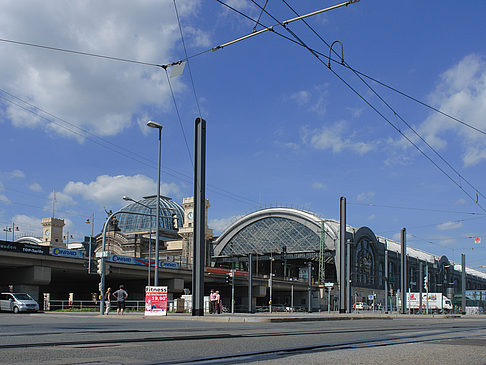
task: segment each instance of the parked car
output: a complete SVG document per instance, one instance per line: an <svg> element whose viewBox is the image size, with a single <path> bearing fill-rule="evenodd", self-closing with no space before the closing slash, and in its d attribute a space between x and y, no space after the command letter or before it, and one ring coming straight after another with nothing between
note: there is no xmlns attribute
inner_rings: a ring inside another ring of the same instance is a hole
<svg viewBox="0 0 486 365"><path fill-rule="evenodd" d="M37 302L28 294L24 293L0 293L0 310L5 311L11 311L15 313L32 311L35 312L39 310L39 306Z"/></svg>
<svg viewBox="0 0 486 365"><path fill-rule="evenodd" d="M363 302L355 302L357 303L353 304L353 309L358 310L369 310L370 308L371 307L367 304Z"/></svg>

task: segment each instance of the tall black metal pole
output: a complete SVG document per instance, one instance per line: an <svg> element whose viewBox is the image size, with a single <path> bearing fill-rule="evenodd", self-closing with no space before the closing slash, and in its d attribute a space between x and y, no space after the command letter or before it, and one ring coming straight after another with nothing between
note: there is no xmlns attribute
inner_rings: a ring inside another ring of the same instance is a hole
<svg viewBox="0 0 486 365"><path fill-rule="evenodd" d="M461 279L461 283L462 299L461 304L462 314L466 314L466 264L466 259L465 254L461 254L461 266L462 272Z"/></svg>
<svg viewBox="0 0 486 365"><path fill-rule="evenodd" d="M248 307L248 311L249 313L253 313L252 301L253 295L252 291L253 271L253 258L251 253L249 253L248 258Z"/></svg>
<svg viewBox="0 0 486 365"><path fill-rule="evenodd" d="M351 240L347 240L346 243L346 313L350 313L351 311L351 257L350 259L351 253L351 244L352 244Z"/></svg>
<svg viewBox="0 0 486 365"><path fill-rule="evenodd" d="M402 227L401 234L401 313L404 314L406 313L407 303L406 299L407 299L407 265L406 242L406 229Z"/></svg>
<svg viewBox="0 0 486 365"><path fill-rule="evenodd" d="M424 282L423 275L423 264L421 260L419 263L419 277L418 279L420 283L419 284L419 313L422 314L423 312L423 280Z"/></svg>
<svg viewBox="0 0 486 365"><path fill-rule="evenodd" d="M204 286L205 252L205 224L206 220L205 213L205 189L206 129L206 121L201 118L196 118L195 123L195 143L194 186L194 206L193 261L192 284L192 300L193 304L192 313L193 316L204 316Z"/></svg>
<svg viewBox="0 0 486 365"><path fill-rule="evenodd" d="M310 261L308 261L308 312L311 313L312 311L312 262Z"/></svg>
<svg viewBox="0 0 486 365"><path fill-rule="evenodd" d="M386 247L385 247L384 266L385 266L384 271L384 277L385 301L384 305L385 313L388 313L388 279L389 275L388 270L388 251Z"/></svg>
<svg viewBox="0 0 486 365"><path fill-rule="evenodd" d="M345 265L346 227L346 198L341 196L340 201L340 234L339 257L339 313L345 313L345 294L346 288Z"/></svg>

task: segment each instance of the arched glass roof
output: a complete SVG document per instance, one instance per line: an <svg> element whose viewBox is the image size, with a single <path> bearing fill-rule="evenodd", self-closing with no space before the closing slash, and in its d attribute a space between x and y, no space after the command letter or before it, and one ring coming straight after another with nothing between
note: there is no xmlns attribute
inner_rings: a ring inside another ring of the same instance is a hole
<svg viewBox="0 0 486 365"><path fill-rule="evenodd" d="M156 228L156 206L157 196L148 196L139 201L139 203L132 203L123 208L119 214L117 214L118 226L121 231L126 233L137 232L154 231ZM172 219L173 213L177 214L178 220L178 226L181 227L184 222L184 211L181 205L175 202L170 198L162 196L160 198L160 230L174 230ZM146 214L147 215L123 214L123 211ZM152 218L149 214L153 214Z"/></svg>
<svg viewBox="0 0 486 365"><path fill-rule="evenodd" d="M251 252L255 252L259 254L274 252L282 252L283 246L286 246L287 252L306 252L319 250L320 246L320 236L304 225L292 219L280 217L265 217L254 222L244 227L231 238L220 253L221 256L245 255Z"/></svg>

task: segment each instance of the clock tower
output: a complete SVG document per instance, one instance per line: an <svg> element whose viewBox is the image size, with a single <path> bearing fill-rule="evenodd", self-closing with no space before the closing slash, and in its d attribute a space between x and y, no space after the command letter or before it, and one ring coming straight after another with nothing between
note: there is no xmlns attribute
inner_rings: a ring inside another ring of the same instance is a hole
<svg viewBox="0 0 486 365"><path fill-rule="evenodd" d="M194 200L193 196L188 198L183 198L183 202L182 205L185 213L184 222L183 226L179 228L179 234L183 237L182 253L182 257L186 259L188 263L192 262L193 252L193 242L194 220ZM205 225L205 235L206 243L212 238L213 234L213 230L208 228L207 222L208 212L209 206L210 208L209 200L206 199L205 210L206 210L205 214L206 218ZM206 247L206 252L210 251Z"/></svg>
<svg viewBox="0 0 486 365"><path fill-rule="evenodd" d="M60 219L52 217L50 218L43 218L42 220L43 232L43 236L41 245L49 246L53 246L57 247L66 248L66 246L63 240L63 228L65 224L63 219Z"/></svg>

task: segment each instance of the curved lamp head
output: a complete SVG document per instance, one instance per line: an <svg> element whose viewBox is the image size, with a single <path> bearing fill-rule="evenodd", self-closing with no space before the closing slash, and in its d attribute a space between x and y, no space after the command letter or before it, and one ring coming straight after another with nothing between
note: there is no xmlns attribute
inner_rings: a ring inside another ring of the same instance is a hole
<svg viewBox="0 0 486 365"><path fill-rule="evenodd" d="M148 121L147 124L148 127L159 129L162 129L163 127L162 125L156 122L152 121Z"/></svg>

